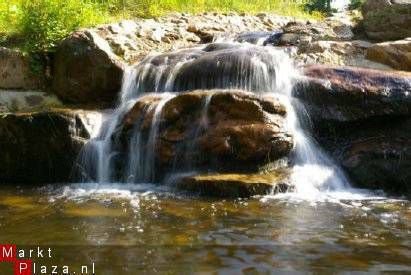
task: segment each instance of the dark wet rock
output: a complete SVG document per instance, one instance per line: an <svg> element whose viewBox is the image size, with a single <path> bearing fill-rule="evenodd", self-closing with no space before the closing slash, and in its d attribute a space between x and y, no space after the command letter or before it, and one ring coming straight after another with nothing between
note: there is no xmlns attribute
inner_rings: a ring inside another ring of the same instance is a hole
<svg viewBox="0 0 411 275"><path fill-rule="evenodd" d="M235 39L235 41L242 43L246 42L251 44L262 45L270 45L277 46L279 43L282 33L281 31L267 32L255 31L257 32L248 32L240 33Z"/></svg>
<svg viewBox="0 0 411 275"><path fill-rule="evenodd" d="M371 60L388 65L395 69L400 70L411 71L411 37L406 39L391 42L387 42L375 44L367 49L366 57Z"/></svg>
<svg viewBox="0 0 411 275"><path fill-rule="evenodd" d="M101 104L103 103L112 104L116 98L121 86L123 74L123 64L112 52L107 42L94 32L86 30L75 32L60 44L55 55L52 87L54 92L62 100L68 103L92 103Z"/></svg>
<svg viewBox="0 0 411 275"><path fill-rule="evenodd" d="M367 0L362 7L363 18L364 16L363 24L366 34L369 38L381 41L402 39L407 37L411 37L411 2L407 0Z"/></svg>
<svg viewBox="0 0 411 275"><path fill-rule="evenodd" d="M331 153L347 173L353 184L360 187L376 189L382 189L390 193L403 195L410 194L411 188L410 184L411 180L411 153L410 149L411 131L411 74L400 71L381 71L348 67L311 66L305 68L305 74L311 78L303 86L297 85L295 94L301 101L310 116L314 133L322 147Z"/></svg>
<svg viewBox="0 0 411 275"><path fill-rule="evenodd" d="M30 56L26 55L19 51L0 47L0 89L28 90L36 90L41 88L44 84L44 80L40 72L36 74L32 68Z"/></svg>
<svg viewBox="0 0 411 275"><path fill-rule="evenodd" d="M324 122L318 134L321 143L334 157L340 164L350 177L352 183L359 187L373 189L381 189L389 193L397 195L406 195L411 197L411 119L409 117L392 117L375 119L353 123L332 124Z"/></svg>
<svg viewBox="0 0 411 275"><path fill-rule="evenodd" d="M271 35L267 37L263 43L264 46L269 45L274 46L278 46L280 42L281 36L284 34L280 31L279 31L269 34Z"/></svg>
<svg viewBox="0 0 411 275"><path fill-rule="evenodd" d="M215 90L211 91L196 91L179 94L165 103L161 115L161 121L156 141L156 149L155 153L158 170L170 171L175 163L183 169L193 166L202 169L220 171L257 171L288 155L293 146L291 134L285 129L285 108L278 99L271 97L260 97L252 93L240 91L228 91ZM148 95L139 99L134 106L125 117L116 134L120 151L128 148L129 138L137 125L143 135L147 140L152 124L154 107L160 100L159 95ZM207 99L210 99L208 108L204 109Z"/></svg>
<svg viewBox="0 0 411 275"><path fill-rule="evenodd" d="M80 111L73 112L59 111L53 112L11 114L3 115L0 119L0 183L33 184L49 183L68 182L73 165L79 151L88 136L86 128L81 119L84 113Z"/></svg>
<svg viewBox="0 0 411 275"><path fill-rule="evenodd" d="M352 67L342 67L314 65L305 68L304 72L308 79L304 82L297 85L294 90L294 95L299 98L314 121L335 121L346 122L363 120L375 117L393 116L403 116L411 114L411 74L403 72L382 71L369 69L363 69Z"/></svg>
<svg viewBox="0 0 411 275"><path fill-rule="evenodd" d="M272 60L272 56L262 47L255 47L237 47L209 52L207 52L191 62L184 64L177 73L175 79L175 87L180 91L184 91L198 89L204 89L225 88L232 85L232 88L248 88L255 91L263 91L269 87L268 83L262 83L253 77L252 71L256 68L254 63L257 57L262 62L268 64L268 74L275 75L274 69L269 62Z"/></svg>
<svg viewBox="0 0 411 275"><path fill-rule="evenodd" d="M241 47L241 45L233 43L227 43L222 42L218 43L211 43L204 47L203 51L208 52L212 52L216 51L232 49Z"/></svg>
<svg viewBox="0 0 411 275"><path fill-rule="evenodd" d="M280 58L285 58L285 55L276 55L272 53L273 49L261 46L221 43L212 43L203 48L187 49L173 53L169 53L147 58L144 62L138 65L140 69L144 68L144 72L137 76L139 83L143 83L139 88L141 93L147 92L174 91L188 91L198 89L218 89L231 88L246 89L258 92L269 91L273 84L270 80L275 79L275 73L276 65ZM262 79L258 76L265 73L267 77ZM263 63L266 67L258 65ZM266 72L262 71L266 68ZM259 70L256 74L255 70ZM179 69L172 71L175 68Z"/></svg>
<svg viewBox="0 0 411 275"><path fill-rule="evenodd" d="M293 189L288 180L288 172L284 170L279 170L268 174L236 174L228 173L206 174L187 176L177 179L176 184L177 188L182 190L200 194L200 195L216 197L250 197L256 195L263 195L271 193L284 193Z"/></svg>

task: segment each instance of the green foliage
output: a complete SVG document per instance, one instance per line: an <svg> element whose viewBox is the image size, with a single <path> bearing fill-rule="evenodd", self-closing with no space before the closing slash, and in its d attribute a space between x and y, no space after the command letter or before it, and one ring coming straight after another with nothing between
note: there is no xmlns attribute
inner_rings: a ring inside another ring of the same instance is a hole
<svg viewBox="0 0 411 275"><path fill-rule="evenodd" d="M319 11L325 13L331 12L331 0L311 0L306 3L305 8L310 11Z"/></svg>
<svg viewBox="0 0 411 275"><path fill-rule="evenodd" d="M5 0L0 0L0 46L8 43L17 37L21 37L22 47L29 52L53 51L57 43L75 29L118 20L120 18L142 17L147 18L157 17L165 13L174 11L179 12L197 13L214 11L219 12L245 12L250 13L269 12L302 18L320 18L319 13L308 12L304 8L309 2L324 1L324 0L208 0Z"/></svg>
<svg viewBox="0 0 411 275"><path fill-rule="evenodd" d="M318 14L313 15L304 10L304 5L310 0L222 0L105 0L107 1L102 0L106 5L110 7L112 12L120 14L147 18L156 17L171 11L192 13L213 12L245 12L250 13L267 12L271 12L283 15L293 16L303 18L318 18Z"/></svg>
<svg viewBox="0 0 411 275"><path fill-rule="evenodd" d="M18 1L0 1L0 43L4 40L6 39L6 34L12 34L17 32L17 28L16 30L17 24L14 23L18 21L21 15L21 12L20 5Z"/></svg>
<svg viewBox="0 0 411 275"><path fill-rule="evenodd" d="M40 51L53 49L58 41L62 39L74 30L82 26L98 23L100 19L104 14L99 14L100 9L96 9L96 4L88 1L68 0L63 1L57 0L26 0L21 4L22 13L19 24L20 32L27 40L26 46L29 51Z"/></svg>
<svg viewBox="0 0 411 275"><path fill-rule="evenodd" d="M350 0L349 9L352 10L359 9L365 1L366 0Z"/></svg>

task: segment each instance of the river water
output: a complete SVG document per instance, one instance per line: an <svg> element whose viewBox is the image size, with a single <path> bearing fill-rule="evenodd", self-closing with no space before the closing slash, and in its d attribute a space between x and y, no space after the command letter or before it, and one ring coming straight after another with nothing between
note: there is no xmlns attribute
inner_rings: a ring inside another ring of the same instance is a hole
<svg viewBox="0 0 411 275"><path fill-rule="evenodd" d="M40 260L44 265L63 264L75 267L82 263L95 263L96 274L151 274L155 272L171 274L203 273L224 274L251 274L284 271L318 272L328 274L332 272L363 272L394 271L411 272L411 205L409 201L376 197L365 199L311 201L271 196L259 197L243 200L211 200L177 192L169 187L138 184L71 184L73 185L23 188L3 186L0 195L0 243L15 243L21 248L29 245L49 247L53 250L53 258ZM1 271L7 266L0 264L0 273L7 274Z"/></svg>

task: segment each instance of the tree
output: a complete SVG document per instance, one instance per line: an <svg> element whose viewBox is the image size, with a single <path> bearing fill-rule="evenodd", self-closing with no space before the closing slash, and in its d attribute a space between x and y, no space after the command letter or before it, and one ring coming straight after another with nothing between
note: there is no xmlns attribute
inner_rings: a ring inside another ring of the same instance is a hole
<svg viewBox="0 0 411 275"><path fill-rule="evenodd" d="M331 0L310 0L305 6L309 11L313 11L330 12L331 10Z"/></svg>

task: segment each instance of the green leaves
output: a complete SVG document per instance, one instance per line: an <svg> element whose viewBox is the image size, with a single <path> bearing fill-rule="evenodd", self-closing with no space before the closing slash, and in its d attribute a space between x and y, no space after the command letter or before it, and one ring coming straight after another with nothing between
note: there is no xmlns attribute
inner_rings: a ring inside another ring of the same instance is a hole
<svg viewBox="0 0 411 275"><path fill-rule="evenodd" d="M57 43L73 31L82 26L92 25L98 23L103 22L105 18L103 13L98 13L99 8L98 4L89 1L73 0L67 0L63 1L57 0L24 0L22 7L22 15L19 24L21 33L26 39L25 47L28 52L53 51L57 45Z"/></svg>

